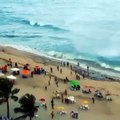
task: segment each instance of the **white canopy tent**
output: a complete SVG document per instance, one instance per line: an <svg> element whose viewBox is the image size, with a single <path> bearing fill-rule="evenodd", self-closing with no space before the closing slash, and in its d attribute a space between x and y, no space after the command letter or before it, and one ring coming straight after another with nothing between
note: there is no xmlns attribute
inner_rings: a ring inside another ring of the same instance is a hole
<svg viewBox="0 0 120 120"><path fill-rule="evenodd" d="M68 96L70 97L66 97L73 103L77 101L75 99L74 96Z"/></svg>
<svg viewBox="0 0 120 120"><path fill-rule="evenodd" d="M7 78L11 80L15 80L18 79L14 76L12 75L7 76Z"/></svg>
<svg viewBox="0 0 120 120"><path fill-rule="evenodd" d="M12 68L11 71L19 71L21 69L17 68Z"/></svg>

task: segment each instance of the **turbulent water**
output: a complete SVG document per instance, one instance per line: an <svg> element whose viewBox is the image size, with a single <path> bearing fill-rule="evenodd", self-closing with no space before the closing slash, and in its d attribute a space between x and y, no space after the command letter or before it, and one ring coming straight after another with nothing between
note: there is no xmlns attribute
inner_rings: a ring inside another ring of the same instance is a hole
<svg viewBox="0 0 120 120"><path fill-rule="evenodd" d="M96 61L105 67L110 67L119 70L120 62L120 4L120 0L0 0L0 44L5 45L11 45L20 49L35 51L48 55L61 58L72 59L83 59Z"/></svg>

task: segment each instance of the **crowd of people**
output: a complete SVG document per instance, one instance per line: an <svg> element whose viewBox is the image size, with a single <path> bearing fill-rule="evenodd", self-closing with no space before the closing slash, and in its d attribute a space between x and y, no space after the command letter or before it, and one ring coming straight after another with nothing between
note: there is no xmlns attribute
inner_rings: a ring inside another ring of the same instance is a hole
<svg viewBox="0 0 120 120"><path fill-rule="evenodd" d="M77 81L78 80L80 80L80 76L77 72L72 70L73 66L68 62L61 62L61 63L60 67L58 64L57 66L57 70L61 75L63 71L62 67L70 67L71 71L70 75L71 74L73 74L73 71L75 73ZM45 86L45 91L47 91L49 85L50 87L51 83L51 78L54 77L54 81L56 86L59 87L59 81L57 77L56 76L52 76L53 72L54 74L54 70L51 66L50 69L49 77L48 84L48 85ZM65 88L64 92L59 95L57 91L56 92L56 98L60 97L58 98L62 100L60 101L63 103L69 104L70 103L68 98L66 97L68 94L67 88L66 90ZM34 75L39 74L45 74L46 76L46 71L42 68L38 67L40 66L35 66L35 68L33 70L32 72L31 70L31 76L33 79ZM92 96L91 100L94 105L95 103L95 97L98 98L103 98L103 96L101 92L102 91L96 90L94 96ZM52 108L51 116L52 120L54 118L55 114L54 110L55 106L54 98L52 98L51 101L51 110ZM78 119L78 112L74 111L73 110L70 114L72 118ZM75 85L70 88L74 91L76 91L81 90L81 86L79 85ZM25 64L23 68L25 70L26 70L30 71L30 68L29 64ZM83 93L86 93L91 94L92 93L91 89L88 89L88 91L86 90L82 90ZM69 82L70 81L67 76L63 81L64 83L65 84ZM9 59L9 64L7 64L11 67L13 67L13 64L11 59ZM0 120L13 120L11 119L7 119L6 117L2 116L1 118L0 116ZM82 75L83 79L84 79L86 75L84 74L86 74L83 70ZM112 99L110 97L110 95L107 95L107 98L110 102ZM46 111L47 109L47 104L45 103L46 104L42 105L45 109ZM7 71L7 65L3 67L5 68L3 69L2 67L2 71L3 70ZM87 66L87 75L89 75L89 66ZM18 64L16 62L14 66L17 68L18 68ZM80 66L79 61L77 65L78 66Z"/></svg>

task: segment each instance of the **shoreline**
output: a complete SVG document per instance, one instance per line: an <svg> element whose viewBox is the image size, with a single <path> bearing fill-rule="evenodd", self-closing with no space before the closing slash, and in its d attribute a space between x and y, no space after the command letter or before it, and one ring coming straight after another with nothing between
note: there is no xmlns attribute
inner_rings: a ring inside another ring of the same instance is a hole
<svg viewBox="0 0 120 120"><path fill-rule="evenodd" d="M18 49L14 47L8 46L1 46L0 44L0 51L5 52L9 54L16 55L16 56L23 55L21 56L26 56L27 53L27 57L31 58L33 60L38 63L41 63L47 65L45 64L52 65L50 64L55 65L62 63L61 62L61 61L64 62L68 62L74 66L78 65L77 64L77 61L81 64L80 65L81 69L86 70L87 65L90 66L90 71L94 73L100 74L106 76L106 78L108 78L112 79L116 81L119 81L120 77L120 72L113 70L101 67L100 64L98 64L95 62L90 61L81 59L75 61L72 60L62 59L54 57L36 53L36 54L32 52ZM97 64L94 64L95 63Z"/></svg>
<svg viewBox="0 0 120 120"><path fill-rule="evenodd" d="M96 69L96 70L100 69L99 70L107 71L106 70L109 72L110 71L111 73L109 74L113 73L117 74L116 73L120 74L120 69L119 65L117 66L113 66L108 64L104 62L101 62L97 60L92 60L88 58L76 58L78 57L74 58L76 57L73 58L69 56L67 56L67 54L62 53L61 52L62 56L57 56L57 53L49 54L49 50L46 54L44 51L37 51L36 48L31 48L27 46L25 47L21 45L17 46L19 45L7 44L1 44L0 46L7 47L15 48L21 51L32 53L38 56L39 56L51 59L57 61L69 61L71 63L76 65L78 61L79 62L80 62L83 68L87 67L85 66L88 65Z"/></svg>

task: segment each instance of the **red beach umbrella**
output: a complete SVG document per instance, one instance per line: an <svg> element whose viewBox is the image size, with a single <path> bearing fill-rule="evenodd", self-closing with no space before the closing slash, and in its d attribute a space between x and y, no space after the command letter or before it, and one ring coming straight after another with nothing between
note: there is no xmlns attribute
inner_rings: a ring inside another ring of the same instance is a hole
<svg viewBox="0 0 120 120"><path fill-rule="evenodd" d="M35 66L35 68L40 68L40 66Z"/></svg>
<svg viewBox="0 0 120 120"><path fill-rule="evenodd" d="M22 70L21 73L23 75L27 75L31 72L28 70Z"/></svg>
<svg viewBox="0 0 120 120"><path fill-rule="evenodd" d="M40 98L39 101L44 102L46 101L45 98Z"/></svg>

